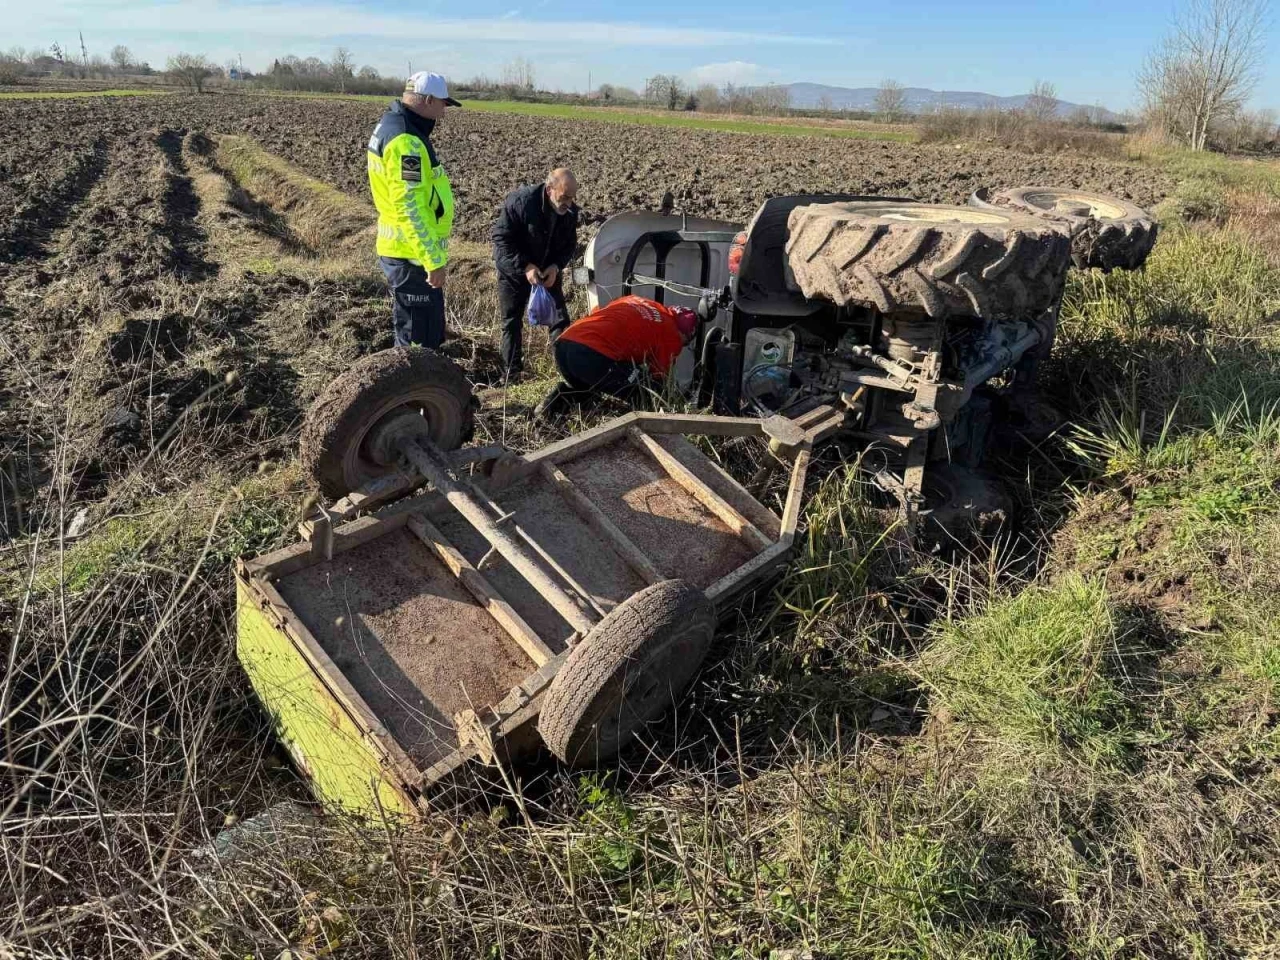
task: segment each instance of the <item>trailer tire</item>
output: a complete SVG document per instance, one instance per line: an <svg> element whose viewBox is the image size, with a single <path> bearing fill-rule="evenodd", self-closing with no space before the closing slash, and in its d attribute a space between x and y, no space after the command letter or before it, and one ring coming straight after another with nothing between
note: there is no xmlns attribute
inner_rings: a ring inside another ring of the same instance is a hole
<svg viewBox="0 0 1280 960"><path fill-rule="evenodd" d="M1011 209L1064 224L1070 230L1072 238L1071 260L1078 269L1097 268L1109 273L1112 269L1137 270L1144 264L1157 239L1158 227L1152 216L1131 202L1111 195L1059 187L1020 187L996 191L981 188L970 197L970 205L983 210Z"/></svg>
<svg viewBox="0 0 1280 960"><path fill-rule="evenodd" d="M475 404L471 388L461 369L448 358L420 347L398 347L365 356L323 389L306 414L300 437L300 458L304 468L325 495L336 500L396 467L384 457L373 456L366 442L374 426L389 417L415 411L422 414L421 432L443 450L455 449L471 436Z"/></svg>
<svg viewBox="0 0 1280 960"><path fill-rule="evenodd" d="M953 314L995 319L1015 319L1035 315L1052 306L1060 295L1069 259L1069 239L1064 225L1014 210L980 210L975 207L886 202L843 202L796 207L788 219L787 261L804 295L843 305L852 303L874 308L884 315L910 311L941 319Z"/></svg>
<svg viewBox="0 0 1280 960"><path fill-rule="evenodd" d="M541 737L555 757L572 766L588 766L610 758L645 725L661 717L681 696L698 670L710 645L715 629L715 609L702 590L685 580L666 580L649 586L611 610L571 652L550 686L542 704L538 724Z"/></svg>

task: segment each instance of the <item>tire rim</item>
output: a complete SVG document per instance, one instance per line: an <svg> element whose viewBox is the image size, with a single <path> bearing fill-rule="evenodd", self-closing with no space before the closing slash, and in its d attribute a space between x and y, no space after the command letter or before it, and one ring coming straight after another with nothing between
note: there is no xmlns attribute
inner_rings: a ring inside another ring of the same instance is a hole
<svg viewBox="0 0 1280 960"><path fill-rule="evenodd" d="M426 423L426 434L438 445L451 428L461 424L461 416L450 396L442 391L427 389L414 395L389 399L364 421L344 452L342 466L344 481L352 491L375 479L386 474L394 467L380 464L368 455L366 440L375 426L390 416L406 411L418 413Z"/></svg>
<svg viewBox="0 0 1280 960"><path fill-rule="evenodd" d="M957 206L945 206L861 204L849 211L871 218L904 222L915 222L923 224L936 223L983 225L1004 225L1010 223L1010 217L1005 214L973 207Z"/></svg>
<svg viewBox="0 0 1280 960"><path fill-rule="evenodd" d="M1113 220L1124 219L1128 214L1126 210L1099 196L1090 194L1066 191L1046 190L1024 194L1025 202L1048 214L1064 215L1055 208L1062 201L1076 203L1089 207L1089 212L1085 215L1089 218L1103 220Z"/></svg>

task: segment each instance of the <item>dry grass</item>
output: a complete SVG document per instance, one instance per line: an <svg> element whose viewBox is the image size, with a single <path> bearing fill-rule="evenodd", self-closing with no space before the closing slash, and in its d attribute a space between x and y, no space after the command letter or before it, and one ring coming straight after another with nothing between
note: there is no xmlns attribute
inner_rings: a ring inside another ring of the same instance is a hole
<svg viewBox="0 0 1280 960"><path fill-rule="evenodd" d="M1017 111L981 110L971 111L950 110L922 116L918 122L919 142L934 143L962 141L997 145L1011 149L1035 153L1069 153L1123 160L1127 156L1125 135L1056 122L1043 122Z"/></svg>

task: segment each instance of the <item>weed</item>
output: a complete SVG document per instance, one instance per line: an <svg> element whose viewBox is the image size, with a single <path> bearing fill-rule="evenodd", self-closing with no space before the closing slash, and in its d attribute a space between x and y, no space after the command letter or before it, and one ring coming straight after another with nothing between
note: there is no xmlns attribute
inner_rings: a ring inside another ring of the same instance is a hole
<svg viewBox="0 0 1280 960"><path fill-rule="evenodd" d="M1090 763L1119 761L1127 752L1133 739L1124 689L1128 667L1125 660L1142 651L1132 648L1130 629L1112 606L1103 583L1069 575L1050 587L1030 587L1013 597L992 603L982 614L940 626L936 640L920 659L919 674L934 694L934 708L997 738L1001 743L1057 758L1071 750Z"/></svg>

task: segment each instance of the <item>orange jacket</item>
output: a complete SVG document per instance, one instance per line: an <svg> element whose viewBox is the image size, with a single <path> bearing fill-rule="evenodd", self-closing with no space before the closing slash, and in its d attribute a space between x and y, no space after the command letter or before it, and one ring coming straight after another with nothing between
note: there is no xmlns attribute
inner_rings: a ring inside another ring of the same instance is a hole
<svg viewBox="0 0 1280 960"><path fill-rule="evenodd" d="M561 339L579 343L613 360L647 365L651 375L661 378L667 375L685 345L676 325L672 309L642 297L628 296L610 302L575 322L561 334Z"/></svg>

